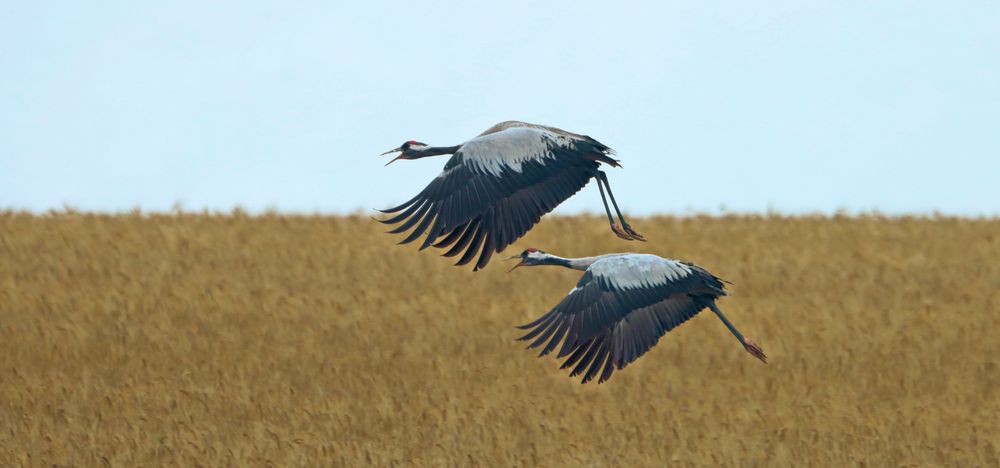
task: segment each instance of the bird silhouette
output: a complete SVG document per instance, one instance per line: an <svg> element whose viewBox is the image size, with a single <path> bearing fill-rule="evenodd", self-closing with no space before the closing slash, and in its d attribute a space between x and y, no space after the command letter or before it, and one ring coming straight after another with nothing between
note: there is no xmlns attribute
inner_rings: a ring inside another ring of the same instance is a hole
<svg viewBox="0 0 1000 468"><path fill-rule="evenodd" d="M379 222L398 225L389 233L401 233L414 228L400 243L410 243L425 234L420 250L431 246L446 250L442 255L450 257L463 253L455 265L465 265L479 255L473 270L485 268L494 253L499 253L530 230L543 216L584 187L592 178L596 180L612 231L621 239L645 241L643 237L626 222L611 191L607 176L600 168L601 164L620 168L619 161L610 157L614 151L593 138L556 128L516 121L507 121L496 125L463 144L445 147L434 147L412 140L382 154L399 153L389 164L397 160L411 160L452 153L442 172L417 195L403 204L381 211L393 216ZM608 204L608 197L617 215L616 221Z"/></svg>
<svg viewBox="0 0 1000 468"><path fill-rule="evenodd" d="M585 271L578 283L560 303L539 318L518 328L531 330L519 340L532 340L528 348L543 347L539 356L548 355L562 342L557 357L567 357L561 368L572 368L570 376L583 374L582 383L586 383L600 374L598 383L608 380L615 369L623 369L653 347L663 335L708 307L717 315L748 353L766 363L766 356L761 347L740 333L716 305L716 299L727 294L722 280L699 266L650 254L620 253L581 258L564 258L531 248L510 259L521 259L511 270L521 266L555 265Z"/></svg>

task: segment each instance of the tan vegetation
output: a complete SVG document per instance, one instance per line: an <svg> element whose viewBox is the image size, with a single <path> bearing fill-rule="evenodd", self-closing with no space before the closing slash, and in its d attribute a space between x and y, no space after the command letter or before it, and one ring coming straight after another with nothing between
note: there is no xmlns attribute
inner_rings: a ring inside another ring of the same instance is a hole
<svg viewBox="0 0 1000 468"><path fill-rule="evenodd" d="M651 241L643 244L618 241L599 217L550 217L507 254L532 245L567 257L635 250L693 261L735 284L720 305L739 328L763 346L771 361L766 366L745 353L715 316L703 313L665 337L652 351L604 385L581 385L558 369L558 361L525 351L514 327L553 306L574 284L580 273L556 268L519 269L509 275L500 259L478 274L431 253L400 246L367 216L339 217L54 214L45 216L5 213L0 224L0 465L332 465L657 466L670 461L698 465L1000 465L1000 221L941 218L704 217L635 219L632 224Z"/></svg>

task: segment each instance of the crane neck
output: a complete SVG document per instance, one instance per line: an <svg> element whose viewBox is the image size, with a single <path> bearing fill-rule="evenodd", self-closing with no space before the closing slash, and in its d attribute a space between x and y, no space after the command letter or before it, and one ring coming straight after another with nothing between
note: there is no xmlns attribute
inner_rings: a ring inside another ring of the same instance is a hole
<svg viewBox="0 0 1000 468"><path fill-rule="evenodd" d="M599 256L592 257L572 258L565 258L549 254L547 258L541 263L547 265L552 265L561 266L572 269L584 271L588 269L594 262L600 258Z"/></svg>
<svg viewBox="0 0 1000 468"><path fill-rule="evenodd" d="M408 151L408 159L416 159L447 154L453 154L459 150L460 144L455 146L439 147L430 146L420 149L412 149Z"/></svg>

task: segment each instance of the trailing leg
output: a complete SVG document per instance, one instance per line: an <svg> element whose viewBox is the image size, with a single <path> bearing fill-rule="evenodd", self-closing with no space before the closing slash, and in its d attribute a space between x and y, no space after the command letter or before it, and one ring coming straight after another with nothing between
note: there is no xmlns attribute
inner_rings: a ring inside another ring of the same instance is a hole
<svg viewBox="0 0 1000 468"><path fill-rule="evenodd" d="M750 339L741 334L736 328L726 317L719 308L715 304L713 299L707 303L707 306L716 314L739 341L746 351L756 358L767 364L767 358L762 349L762 348Z"/></svg>
<svg viewBox="0 0 1000 468"><path fill-rule="evenodd" d="M610 210L605 194L602 181L598 175L596 182L599 189L611 229L618 237L627 240L632 240L632 237L630 236L615 222Z"/></svg>
<svg viewBox="0 0 1000 468"><path fill-rule="evenodd" d="M630 225L625 221L617 204L606 175L603 171L597 171L597 176L600 184L602 182L607 189L608 194L619 220L621 221L622 229L628 237L622 237L631 240L645 241L643 236L632 229Z"/></svg>

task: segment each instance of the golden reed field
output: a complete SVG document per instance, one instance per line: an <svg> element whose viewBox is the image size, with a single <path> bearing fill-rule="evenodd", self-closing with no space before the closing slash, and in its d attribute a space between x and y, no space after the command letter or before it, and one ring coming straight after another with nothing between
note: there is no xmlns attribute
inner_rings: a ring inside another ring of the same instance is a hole
<svg viewBox="0 0 1000 468"><path fill-rule="evenodd" d="M0 466L272 465L283 466L656 466L671 465L790 466L999 466L1000 454L1000 219L738 216L634 219L632 224L651 241L631 244L613 237L602 217L548 217L507 254L532 246L569 257L633 250L690 260L735 283L719 305L741 330L763 346L771 360L766 366L746 353L712 313L703 313L666 336L654 349L606 383L582 385L558 369L560 362L525 350L515 328L553 306L575 283L581 273L554 267L522 268L509 274L498 259L476 274L430 252L400 245L367 216L333 217L178 214L109 216L64 212L38 216L8 212L0 217Z"/></svg>

